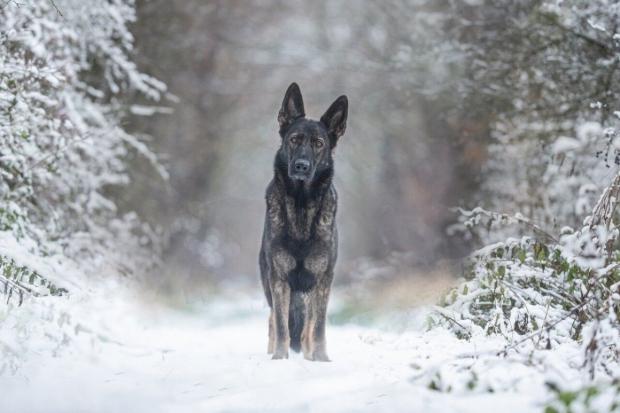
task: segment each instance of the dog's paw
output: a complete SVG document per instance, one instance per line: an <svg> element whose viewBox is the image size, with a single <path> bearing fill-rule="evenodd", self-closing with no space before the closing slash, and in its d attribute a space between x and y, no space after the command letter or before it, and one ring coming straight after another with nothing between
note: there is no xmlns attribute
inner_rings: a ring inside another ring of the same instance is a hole
<svg viewBox="0 0 620 413"><path fill-rule="evenodd" d="M326 352L315 352L312 356L312 360L315 361L325 362L329 362L331 361L327 355Z"/></svg>
<svg viewBox="0 0 620 413"><path fill-rule="evenodd" d="M273 354L272 359L273 360L288 359L289 353L288 355L288 351L277 351Z"/></svg>

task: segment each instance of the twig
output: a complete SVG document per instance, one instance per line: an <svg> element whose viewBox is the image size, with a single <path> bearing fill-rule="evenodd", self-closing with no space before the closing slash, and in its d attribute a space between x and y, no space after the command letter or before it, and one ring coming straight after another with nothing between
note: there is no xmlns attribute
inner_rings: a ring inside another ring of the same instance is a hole
<svg viewBox="0 0 620 413"><path fill-rule="evenodd" d="M447 316L447 315L440 311L438 311L436 312L450 322L452 322L459 326L460 327L466 332L468 331L467 328L460 323L452 317Z"/></svg>
<svg viewBox="0 0 620 413"><path fill-rule="evenodd" d="M54 0L49 0L52 5L55 9L59 16L64 17L64 16L60 10L57 6Z"/></svg>
<svg viewBox="0 0 620 413"><path fill-rule="evenodd" d="M589 226L590 230L599 225L604 225L608 230L612 222L614 212L618 202L618 197L620 193L620 172L617 173L612 182L604 191L593 210L590 220Z"/></svg>
<svg viewBox="0 0 620 413"><path fill-rule="evenodd" d="M502 354L506 355L508 350L514 348L527 341L534 338L537 335L542 334L542 331L545 329L549 330L557 325L562 322L566 320L579 310L589 303L590 300L596 296L591 296L585 299L579 304L568 311L566 315L560 318L551 324L546 326L544 325L524 338L512 344L505 347L498 355ZM585 295L587 297L591 290L593 284L589 285Z"/></svg>
<svg viewBox="0 0 620 413"><path fill-rule="evenodd" d="M500 213L486 210L480 207L478 207L470 211L465 210L461 208L455 208L459 213L466 217L477 216L485 216L491 219L497 220L501 223L501 219L512 220L525 225L532 229L537 234L546 238L554 243L558 243L559 241L556 237L546 231L541 227L533 222L529 219L524 217L519 214L510 215L505 213Z"/></svg>
<svg viewBox="0 0 620 413"><path fill-rule="evenodd" d="M30 172L43 163L49 159L56 157L71 147L76 144L84 141L94 136L88 132L86 135L78 138L67 143L64 147L60 147L56 148L53 152L46 155L42 157L26 168L20 174L19 178L12 184L13 188L17 188L21 184L24 182L27 173Z"/></svg>
<svg viewBox="0 0 620 413"><path fill-rule="evenodd" d="M548 302L546 307L545 314L542 325L544 326L546 324L550 306L550 302ZM536 344L537 347L539 345L541 340L542 340L542 335L543 331L544 330L540 329L538 340Z"/></svg>

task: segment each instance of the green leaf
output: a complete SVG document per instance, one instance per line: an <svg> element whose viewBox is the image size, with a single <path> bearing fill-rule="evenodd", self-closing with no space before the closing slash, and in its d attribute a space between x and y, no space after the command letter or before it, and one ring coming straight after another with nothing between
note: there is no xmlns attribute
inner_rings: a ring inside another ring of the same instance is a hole
<svg viewBox="0 0 620 413"><path fill-rule="evenodd" d="M577 394L575 392L565 391L564 392L560 392L558 396L559 400L563 402L567 407L577 398Z"/></svg>

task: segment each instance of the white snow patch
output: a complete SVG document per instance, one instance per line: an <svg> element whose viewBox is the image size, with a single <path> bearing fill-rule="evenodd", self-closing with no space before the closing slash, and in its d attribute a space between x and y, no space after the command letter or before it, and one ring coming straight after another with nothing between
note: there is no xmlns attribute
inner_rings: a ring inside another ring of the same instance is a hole
<svg viewBox="0 0 620 413"><path fill-rule="evenodd" d="M571 151L578 149L582 146L581 142L574 138L568 137L563 137L558 138L553 144L551 149L553 154L559 154Z"/></svg>
<svg viewBox="0 0 620 413"><path fill-rule="evenodd" d="M557 371L545 372L536 361L523 356L523 364L496 356L504 343L502 339L479 335L466 342L440 327L428 332L413 330L398 334L380 326L371 328L354 325L328 326L328 352L333 361L329 363L308 362L294 352L288 360L272 361L266 353L267 335L267 309L262 299L238 299L233 302L215 302L201 309L183 312L161 307L147 307L128 292L120 293L76 304L85 319L103 318L90 328L104 336L107 344L96 344L92 333L80 333L70 351L59 352L55 358L45 351L31 357L14 376L0 377L0 411L38 413L78 411L99 412L123 411L140 412L407 412L417 411L448 412L494 412L499 404L505 412L538 412L545 397L544 381L552 376L575 381L580 373L565 366L575 357L578 347L547 353ZM467 388L470 375L467 366L486 372L479 379L481 385L472 391ZM443 384L452 388L448 393L429 389L429 378L441 373ZM492 394L486 390L489 385L496 389Z"/></svg>

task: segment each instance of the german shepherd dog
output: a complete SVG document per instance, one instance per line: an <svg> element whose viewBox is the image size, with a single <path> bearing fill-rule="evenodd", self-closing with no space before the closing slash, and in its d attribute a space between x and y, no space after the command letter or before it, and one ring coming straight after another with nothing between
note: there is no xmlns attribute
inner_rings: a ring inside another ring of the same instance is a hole
<svg viewBox="0 0 620 413"><path fill-rule="evenodd" d="M275 174L266 191L266 215L259 261L262 285L270 308L268 353L273 355L273 359L288 359L289 347L298 353L301 349L306 360L329 361L325 341L326 311L337 254L337 232L335 224L337 197L332 181L334 168L332 155L338 140L345 132L348 109L347 96L339 96L318 121L306 118L302 97L298 84L292 83L287 90L278 117L281 145L275 156L274 169Z"/></svg>

